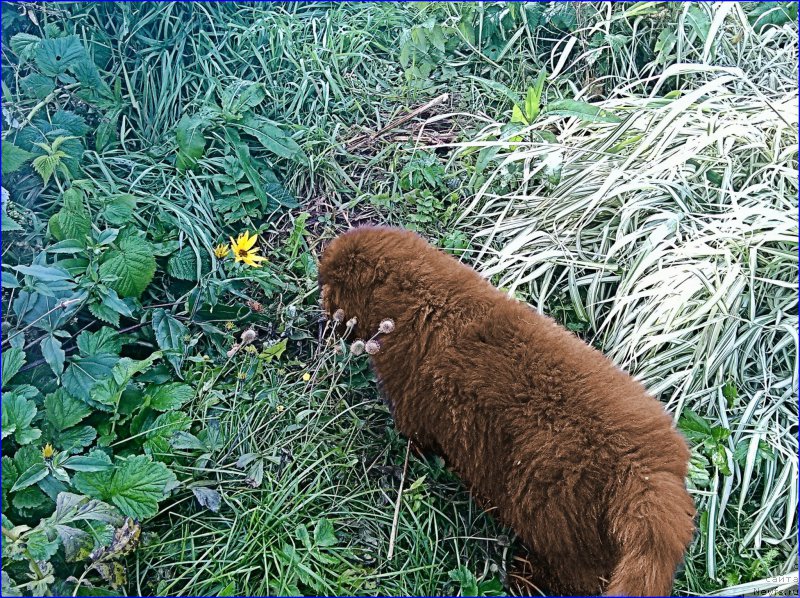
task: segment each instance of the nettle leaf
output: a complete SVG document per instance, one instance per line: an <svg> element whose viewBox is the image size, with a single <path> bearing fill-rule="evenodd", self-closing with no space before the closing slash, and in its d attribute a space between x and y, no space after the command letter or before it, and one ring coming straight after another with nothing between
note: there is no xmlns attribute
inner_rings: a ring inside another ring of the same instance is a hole
<svg viewBox="0 0 800 598"><path fill-rule="evenodd" d="M158 502L163 499L168 491L177 484L175 474L162 463L153 461L148 456L138 455L118 464L114 472L93 472L79 473L74 476L74 485L82 492L92 497L111 502L119 508L123 515L140 519L154 516L158 510Z"/></svg>
<svg viewBox="0 0 800 598"><path fill-rule="evenodd" d="M122 226L130 222L137 204L137 200L135 196L130 194L119 194L109 197L104 209L101 214L104 219L109 223Z"/></svg>
<svg viewBox="0 0 800 598"><path fill-rule="evenodd" d="M12 434L16 442L21 445L27 445L41 436L41 431L30 426L38 411L34 401L28 400L14 392L4 394L2 409L2 439Z"/></svg>
<svg viewBox="0 0 800 598"><path fill-rule="evenodd" d="M678 428L692 440L701 440L705 438L714 436L711 426L705 419L689 408L685 408L682 412L678 424Z"/></svg>
<svg viewBox="0 0 800 598"><path fill-rule="evenodd" d="M114 289L122 297L138 297L148 285L153 278L156 268L156 264L151 244L142 238L134 236L128 236L118 243L118 247L107 252L104 257L99 270L101 276L108 286Z"/></svg>
<svg viewBox="0 0 800 598"><path fill-rule="evenodd" d="M123 343L123 339L116 330L107 327L103 327L95 332L91 332L85 331L78 335L76 342L81 354L85 356L92 356L104 354L109 354L116 355L120 353Z"/></svg>
<svg viewBox="0 0 800 598"><path fill-rule="evenodd" d="M67 429L76 425L91 413L91 409L82 401L71 396L63 389L59 388L53 393L46 396L44 404L45 408L45 417L55 433L59 433Z"/></svg>
<svg viewBox="0 0 800 598"><path fill-rule="evenodd" d="M2 175L7 176L19 170L23 165L31 160L36 155L15 145L9 140L2 140Z"/></svg>
<svg viewBox="0 0 800 598"><path fill-rule="evenodd" d="M118 312L102 303L92 302L88 306L91 313L98 319L115 327L119 327L120 315Z"/></svg>
<svg viewBox="0 0 800 598"><path fill-rule="evenodd" d="M22 62L32 59L37 48L42 39L40 37L30 34L21 32L12 36L9 43L12 50Z"/></svg>
<svg viewBox="0 0 800 598"><path fill-rule="evenodd" d="M2 353L2 387L4 388L19 371L26 361L26 356L23 350L16 348L12 348Z"/></svg>
<svg viewBox="0 0 800 598"><path fill-rule="evenodd" d="M85 238L91 230L91 219L85 205L83 192L77 188L73 187L63 193L63 204L61 209L50 218L49 223L50 231L57 240L73 239L85 243Z"/></svg>
<svg viewBox="0 0 800 598"><path fill-rule="evenodd" d="M33 55L36 63L42 73L49 76L56 76L64 73L76 64L86 56L86 51L78 35L69 35L64 37L49 39L41 39Z"/></svg>
<svg viewBox="0 0 800 598"><path fill-rule="evenodd" d="M198 263L197 256L193 248L189 246L185 246L179 251L171 256L167 264L167 271L169 275L182 280L194 281L198 281ZM207 272L210 267L208 259L201 259L200 266L200 273Z"/></svg>
<svg viewBox="0 0 800 598"><path fill-rule="evenodd" d="M49 94L55 90L56 84L53 78L34 72L21 79L19 85L20 90L28 97L42 100L46 98Z"/></svg>
<svg viewBox="0 0 800 598"><path fill-rule="evenodd" d="M112 369L110 376L102 380L92 389L91 398L94 402L110 407L115 406L119 403L122 394L130 381L134 375L147 369L161 356L161 352L154 352L146 359L137 361L126 357L119 359Z"/></svg>
<svg viewBox="0 0 800 598"><path fill-rule="evenodd" d="M188 328L170 313L162 309L157 309L153 311L152 320L152 324L158 346L164 353L166 358L174 368L179 377L181 377L180 370L182 363L185 345L184 338L188 333Z"/></svg>
<svg viewBox="0 0 800 598"><path fill-rule="evenodd" d="M149 406L158 411L165 411L178 409L194 396L194 389L186 384L178 383L172 383L159 386L149 392L150 398Z"/></svg>
<svg viewBox="0 0 800 598"><path fill-rule="evenodd" d="M40 346L43 357L54 373L59 380L64 369L65 357L65 352L62 348L61 342L52 335L48 335L41 341Z"/></svg>

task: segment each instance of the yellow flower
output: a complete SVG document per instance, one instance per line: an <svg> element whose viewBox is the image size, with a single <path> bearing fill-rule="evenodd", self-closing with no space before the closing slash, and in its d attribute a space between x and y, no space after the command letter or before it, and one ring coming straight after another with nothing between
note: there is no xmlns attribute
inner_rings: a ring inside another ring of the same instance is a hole
<svg viewBox="0 0 800 598"><path fill-rule="evenodd" d="M225 329L229 331L233 330L235 326L233 322L231 321L226 321L224 325Z"/></svg>
<svg viewBox="0 0 800 598"><path fill-rule="evenodd" d="M221 259L227 257L229 250L229 246L224 244L220 244L215 247L214 253L217 258Z"/></svg>
<svg viewBox="0 0 800 598"><path fill-rule="evenodd" d="M308 382L311 378L311 374L307 372L303 374L302 379L304 382Z"/></svg>
<svg viewBox="0 0 800 598"><path fill-rule="evenodd" d="M53 447L50 443L48 443L43 447L42 452L43 458L46 460L52 459L55 453L55 451Z"/></svg>
<svg viewBox="0 0 800 598"><path fill-rule="evenodd" d="M259 262L267 260L265 257L258 255L259 247L254 247L258 240L258 235L249 236L249 231L245 231L243 234L239 235L237 239L230 238L232 251L236 262L242 262L250 266L259 267Z"/></svg>

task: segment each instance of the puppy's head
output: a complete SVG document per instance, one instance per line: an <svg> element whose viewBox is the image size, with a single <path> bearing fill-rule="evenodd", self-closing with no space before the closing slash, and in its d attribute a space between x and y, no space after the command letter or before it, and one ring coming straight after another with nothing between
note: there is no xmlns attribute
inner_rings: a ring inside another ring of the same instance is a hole
<svg viewBox="0 0 800 598"><path fill-rule="evenodd" d="M419 243L420 238L410 232L395 228L367 226L356 228L341 235L332 241L324 251L319 266L319 281L323 309L331 318L342 309L344 322L355 317L358 321L351 338L368 337L375 333L380 319L390 314L381 313L387 306L375 304L378 294L385 296L389 293L385 286L405 248L413 236Z"/></svg>

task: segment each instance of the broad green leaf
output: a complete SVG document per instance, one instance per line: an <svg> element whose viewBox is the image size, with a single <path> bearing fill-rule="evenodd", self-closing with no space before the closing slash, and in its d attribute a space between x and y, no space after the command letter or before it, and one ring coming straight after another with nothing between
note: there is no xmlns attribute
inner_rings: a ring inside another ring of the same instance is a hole
<svg viewBox="0 0 800 598"><path fill-rule="evenodd" d="M32 464L28 469L21 473L12 487L10 492L16 492L32 485L43 479L48 475L49 471L44 462Z"/></svg>
<svg viewBox="0 0 800 598"><path fill-rule="evenodd" d="M28 400L16 393L4 393L2 408L2 439L13 433L15 442L21 445L26 445L40 437L41 431L31 427L31 423L38 411L34 401Z"/></svg>
<svg viewBox="0 0 800 598"><path fill-rule="evenodd" d="M40 100L44 100L49 94L55 90L56 84L53 78L34 72L21 79L19 85L20 90L28 97Z"/></svg>
<svg viewBox="0 0 800 598"><path fill-rule="evenodd" d="M35 154L22 149L15 145L9 140L6 139L2 141L2 174L4 177L17 171L27 162L34 158Z"/></svg>
<svg viewBox="0 0 800 598"><path fill-rule="evenodd" d="M21 226L12 218L6 213L5 205L3 205L2 212L2 222L0 226L0 230L4 233L9 232L21 231L25 229ZM6 272L3 272L4 277L8 275ZM5 285L5 279L4 282L4 288L8 288Z"/></svg>
<svg viewBox="0 0 800 598"><path fill-rule="evenodd" d="M65 524L77 521L85 520L100 521L115 525L121 524L121 517L114 507L103 502L80 495L68 492L61 492L56 499L56 510L49 520L53 524ZM107 459L108 466L112 467Z"/></svg>
<svg viewBox="0 0 800 598"><path fill-rule="evenodd" d="M222 108L227 118L237 118L240 114L257 106L265 100L266 94L263 84L241 80L233 82L220 93L221 98Z"/></svg>
<svg viewBox="0 0 800 598"><path fill-rule="evenodd" d="M531 123L535 121L539 114L541 105L541 98L546 77L546 71L542 70L539 74L536 81L533 86L528 89L525 102L525 113L528 123Z"/></svg>
<svg viewBox="0 0 800 598"><path fill-rule="evenodd" d="M178 155L176 161L176 166L181 170L194 167L198 159L203 156L206 142L204 135L204 130L209 124L208 120L201 116L197 115L194 116L184 115L177 124L176 131L176 139L178 146Z"/></svg>
<svg viewBox="0 0 800 598"><path fill-rule="evenodd" d="M138 455L119 463L114 472L80 472L73 477L76 488L90 496L114 503L124 515L140 519L152 517L158 510L158 502L163 499L167 491L176 484L176 477L163 463L153 462L148 456Z"/></svg>
<svg viewBox="0 0 800 598"><path fill-rule="evenodd" d="M122 297L139 297L155 275L156 264L151 245L144 239L134 236L128 236L118 243L118 248L109 250L105 255L99 271L104 282Z"/></svg>
<svg viewBox="0 0 800 598"><path fill-rule="evenodd" d="M58 549L59 544L58 540L49 540L45 529L37 529L28 534L25 539L26 543L26 547L28 552L32 558L38 561L47 561L54 556Z"/></svg>
<svg viewBox="0 0 800 598"><path fill-rule="evenodd" d="M169 275L182 280L198 281L197 255L191 246L186 246L171 256L167 264L167 272ZM209 264L206 259L201 262L201 272L209 270Z"/></svg>
<svg viewBox="0 0 800 598"><path fill-rule="evenodd" d="M2 387L4 388L19 371L26 361L26 354L20 348L12 348L2 353Z"/></svg>
<svg viewBox="0 0 800 598"><path fill-rule="evenodd" d="M529 123L523 112L518 105L514 104L512 109L512 113L511 122L526 125Z"/></svg>
<svg viewBox="0 0 800 598"><path fill-rule="evenodd" d="M621 123L621 119L613 114L588 103L580 101L568 99L561 99L548 103L542 113L552 114L570 117L576 117L589 122Z"/></svg>
<svg viewBox="0 0 800 598"><path fill-rule="evenodd" d="M263 189L267 196L278 204L285 207L293 209L299 207L300 204L292 193L281 184L272 182L264 185Z"/></svg>
<svg viewBox="0 0 800 598"><path fill-rule="evenodd" d="M149 406L158 411L165 411L178 409L194 396L194 389L186 384L178 383L170 383L156 387L149 392L150 398Z"/></svg>
<svg viewBox="0 0 800 598"><path fill-rule="evenodd" d="M52 427L53 432L58 433L76 425L90 414L91 410L84 402L69 395L63 388L59 388L54 392L46 396L44 404L45 408L44 412L46 419Z"/></svg>
<svg viewBox="0 0 800 598"><path fill-rule="evenodd" d="M59 254L74 254L82 252L85 248L85 244L75 239L68 239L63 241L58 242L47 247L46 250L48 253Z"/></svg>
<svg viewBox="0 0 800 598"><path fill-rule="evenodd" d="M96 455L76 455L69 458L61 464L64 468L82 472L92 472L107 471L113 469L113 465L105 459Z"/></svg>
<svg viewBox="0 0 800 598"><path fill-rule="evenodd" d="M301 148L290 136L274 123L266 118L254 115L248 115L236 124L242 131L255 137L266 149L280 157L295 159L302 159L304 156Z"/></svg>
<svg viewBox="0 0 800 598"><path fill-rule="evenodd" d="M75 187L73 187L63 193L63 204L61 209L51 217L49 223L50 231L57 240L73 239L83 243L91 228L91 220L85 205L83 192Z"/></svg>
<svg viewBox="0 0 800 598"><path fill-rule="evenodd" d="M100 381L91 391L91 397L92 401L109 407L116 406L119 402L122 394L133 376L151 367L152 363L161 357L161 352L154 352L147 358L143 360L134 360L126 357L119 359L112 369L110 376Z"/></svg>
<svg viewBox="0 0 800 598"><path fill-rule="evenodd" d="M122 226L130 223L137 204L137 200L135 196L130 194L119 194L109 197L107 202L101 214L106 221L112 224Z"/></svg>
<svg viewBox="0 0 800 598"><path fill-rule="evenodd" d="M332 524L329 520L325 518L318 521L314 530L314 541L317 546L324 547L334 546L338 541Z"/></svg>
<svg viewBox="0 0 800 598"><path fill-rule="evenodd" d="M184 336L188 335L188 330L184 324L178 320L170 313L162 309L157 309L153 311L152 320L152 324L157 343L159 347L164 352L166 359L171 363L179 377L185 346Z"/></svg>
<svg viewBox="0 0 800 598"><path fill-rule="evenodd" d="M708 422L694 411L685 407L681 414L678 424L679 429L688 435L704 437L712 437L713 432Z"/></svg>
<svg viewBox="0 0 800 598"><path fill-rule="evenodd" d="M15 270L23 274L45 282L60 281L72 279L72 277L68 271L58 266L46 266L34 264L29 266L14 266Z"/></svg>
<svg viewBox="0 0 800 598"><path fill-rule="evenodd" d="M79 452L88 446L90 446L97 436L95 428L89 425L70 428L61 432L54 441L54 445L61 450L68 452Z"/></svg>
<svg viewBox="0 0 800 598"><path fill-rule="evenodd" d="M41 341L40 346L43 358L51 368L59 380L64 369L65 357L65 352L62 348L61 342L52 335L48 335Z"/></svg>
<svg viewBox="0 0 800 598"><path fill-rule="evenodd" d="M35 52L41 41L41 38L31 34L20 32L12 36L9 43L12 50L20 60L20 62L24 62L33 58Z"/></svg>
<svg viewBox="0 0 800 598"><path fill-rule="evenodd" d="M103 322L111 325L115 327L119 327L120 317L119 313L100 302L94 301L88 304L91 314Z"/></svg>
<svg viewBox="0 0 800 598"><path fill-rule="evenodd" d="M119 354L123 343L123 339L116 330L106 327L102 327L95 332L91 332L85 331L78 335L76 342L82 356L91 356L103 354Z"/></svg>
<svg viewBox="0 0 800 598"><path fill-rule="evenodd" d="M71 358L69 364L62 377L62 383L65 390L74 397L84 400L92 406L99 408L107 409L108 408L92 401L90 397L91 390L102 380L107 379L112 369L119 359L118 355L108 354L99 354L86 357Z"/></svg>
<svg viewBox="0 0 800 598"><path fill-rule="evenodd" d="M78 35L69 35L64 37L41 40L36 48L34 55L37 66L44 75L55 76L62 74L86 56L85 49Z"/></svg>

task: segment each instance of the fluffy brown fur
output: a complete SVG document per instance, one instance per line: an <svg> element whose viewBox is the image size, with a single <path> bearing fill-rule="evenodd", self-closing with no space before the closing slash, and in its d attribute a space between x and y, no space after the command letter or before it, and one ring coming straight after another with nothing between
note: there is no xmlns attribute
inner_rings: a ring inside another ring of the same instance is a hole
<svg viewBox="0 0 800 598"><path fill-rule="evenodd" d="M536 558L541 574L535 583L553 593L590 595L605 591L609 595L665 595L670 592L675 569L692 537L694 505L684 486L690 452L660 403L646 393L644 387L594 349L557 324L497 290L467 266L432 247L414 233L393 228L366 227L353 230L335 239L325 251L319 269L325 310L343 309L346 318L357 317L356 336L367 339L375 334L382 318L394 319L396 331L379 337L381 348L373 357L373 366L390 403L398 430L443 457L477 494L489 499L500 519L516 531Z"/></svg>

